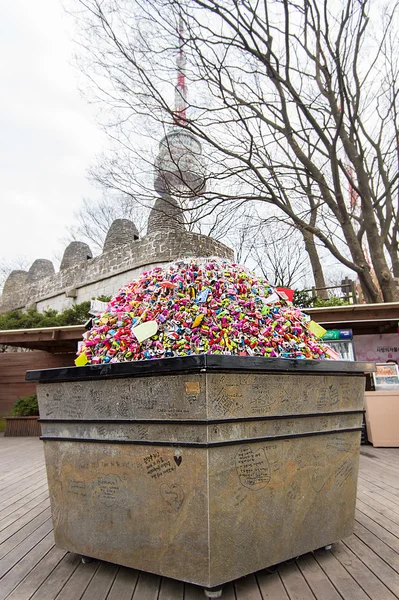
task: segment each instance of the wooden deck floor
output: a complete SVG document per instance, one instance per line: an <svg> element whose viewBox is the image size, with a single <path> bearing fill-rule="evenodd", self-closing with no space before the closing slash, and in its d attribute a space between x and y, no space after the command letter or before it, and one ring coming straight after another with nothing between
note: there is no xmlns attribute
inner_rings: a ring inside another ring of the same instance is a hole
<svg viewBox="0 0 399 600"><path fill-rule="evenodd" d="M0 438L0 600L147 600L197 600L205 598L201 589L194 586L102 562L82 565L78 557L54 547L42 444L37 438ZM262 571L226 585L223 600L393 600L399 598L399 449L376 449L366 445L362 450L355 534L332 547L332 552L320 551L300 557L295 563L281 565L277 572L272 574Z"/></svg>

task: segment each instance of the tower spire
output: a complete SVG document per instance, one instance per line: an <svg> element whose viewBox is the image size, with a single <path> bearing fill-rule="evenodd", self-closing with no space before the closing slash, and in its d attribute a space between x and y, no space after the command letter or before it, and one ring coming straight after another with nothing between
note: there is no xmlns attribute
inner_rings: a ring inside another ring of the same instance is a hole
<svg viewBox="0 0 399 600"><path fill-rule="evenodd" d="M177 73L177 84L175 88L175 103L174 118L175 124L180 125L184 124L186 121L187 97L187 88L185 76L185 71L186 59L184 51L184 25L182 16L179 17L179 28L178 32L179 36L179 52L176 59Z"/></svg>
<svg viewBox="0 0 399 600"><path fill-rule="evenodd" d="M178 28L179 42L178 54L176 59L177 73L177 82L175 86L175 105L173 113L173 126L169 128L159 145L159 153L155 162L155 168L154 187L163 202L168 202L171 208L172 202L174 206L180 207L179 200L183 198L195 199L205 191L206 185L205 169L202 160L202 149L200 141L187 127L187 89L185 73L186 59L184 49L184 24L183 19L180 15ZM157 199L157 207L159 213L161 204ZM163 205L165 214L169 214L167 207ZM177 216L174 212L172 220L177 221Z"/></svg>

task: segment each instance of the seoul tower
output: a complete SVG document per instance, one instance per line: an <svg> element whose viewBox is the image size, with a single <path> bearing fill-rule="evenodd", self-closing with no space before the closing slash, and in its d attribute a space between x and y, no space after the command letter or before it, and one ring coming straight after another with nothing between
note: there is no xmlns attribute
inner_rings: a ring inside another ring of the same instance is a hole
<svg viewBox="0 0 399 600"><path fill-rule="evenodd" d="M180 201L186 199L192 200L200 196L206 189L205 169L202 160L202 147L197 137L185 128L187 121L186 111L188 106L187 97L187 87L185 73L186 58L184 52L183 22L180 17L179 30L179 52L176 60L177 70L177 82L175 89L174 123L159 145L159 153L155 163L155 170L154 187L159 197L150 213L148 223L148 233L164 228L171 228L184 229L184 216Z"/></svg>

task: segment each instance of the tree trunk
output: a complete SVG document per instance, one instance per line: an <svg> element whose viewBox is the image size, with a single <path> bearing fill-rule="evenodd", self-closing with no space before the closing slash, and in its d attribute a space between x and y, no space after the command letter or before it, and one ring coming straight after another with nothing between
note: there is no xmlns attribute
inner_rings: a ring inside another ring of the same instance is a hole
<svg viewBox="0 0 399 600"><path fill-rule="evenodd" d="M328 299L328 291L324 289L326 286L323 270L318 254L317 248L315 243L313 234L307 231L302 232L304 238L305 248L308 254L313 274L316 289L319 290L317 294L320 298L324 299Z"/></svg>
<svg viewBox="0 0 399 600"><path fill-rule="evenodd" d="M396 247L396 249L391 251L390 255L392 264L393 275L395 278L399 278L399 256L398 247Z"/></svg>
<svg viewBox="0 0 399 600"><path fill-rule="evenodd" d="M385 302L394 302L398 300L398 291L384 254L384 246L380 236L378 230L373 209L369 202L363 198L362 206L362 210L365 223L365 227L372 264Z"/></svg>
<svg viewBox="0 0 399 600"><path fill-rule="evenodd" d="M381 303L382 299L372 279L370 271L367 265L363 272L358 274L358 276L364 299L365 303Z"/></svg>
<svg viewBox="0 0 399 600"><path fill-rule="evenodd" d="M397 235L398 234L396 226L395 226L392 233L392 241L390 242L387 240L385 244L391 260L393 276L396 278L399 278L399 245Z"/></svg>
<svg viewBox="0 0 399 600"><path fill-rule="evenodd" d="M382 301L381 295L371 276L370 269L368 264L362 247L357 237L349 217L346 211L342 211L340 223L349 249L354 263L363 270L358 273L359 280L362 290L365 302L368 303L378 303Z"/></svg>

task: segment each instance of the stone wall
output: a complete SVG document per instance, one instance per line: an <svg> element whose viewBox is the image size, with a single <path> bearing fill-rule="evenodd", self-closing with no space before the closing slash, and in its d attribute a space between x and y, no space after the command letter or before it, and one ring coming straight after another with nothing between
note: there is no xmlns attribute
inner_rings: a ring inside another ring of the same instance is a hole
<svg viewBox="0 0 399 600"><path fill-rule="evenodd" d="M116 246L95 258L84 256L81 262L62 269L57 273L32 282L28 285L25 277L16 277L5 286L3 295L0 299L0 313L15 309L23 309L33 304L41 313L48 308L62 310L97 296L115 294L120 287L137 277L143 271L154 266L188 256L201 257L216 256L230 260L234 260L234 251L225 245L207 236L172 229L153 233L139 240L134 240L127 244Z"/></svg>

